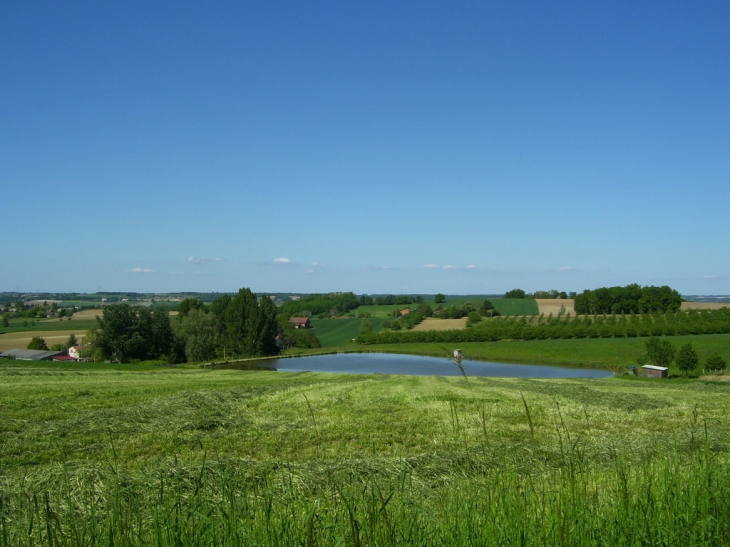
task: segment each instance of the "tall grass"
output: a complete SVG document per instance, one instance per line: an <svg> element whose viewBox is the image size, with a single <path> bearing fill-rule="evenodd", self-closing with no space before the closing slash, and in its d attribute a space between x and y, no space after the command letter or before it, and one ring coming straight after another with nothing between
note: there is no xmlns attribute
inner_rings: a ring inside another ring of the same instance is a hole
<svg viewBox="0 0 730 547"><path fill-rule="evenodd" d="M632 461L626 454L612 453L610 463L602 467L586 466L579 452L567 453L559 466L535 465L528 471L504 461L497 463L474 447L471 454L434 455L430 458L351 462L346 465L317 463L304 466L243 462L200 462L196 468L175 465L134 475L126 474L113 465L90 473L61 473L58 483L23 484L0 493L0 546L28 545L53 546L352 545L728 545L730 541L730 472L706 446L689 457L656 454L648 460Z"/></svg>

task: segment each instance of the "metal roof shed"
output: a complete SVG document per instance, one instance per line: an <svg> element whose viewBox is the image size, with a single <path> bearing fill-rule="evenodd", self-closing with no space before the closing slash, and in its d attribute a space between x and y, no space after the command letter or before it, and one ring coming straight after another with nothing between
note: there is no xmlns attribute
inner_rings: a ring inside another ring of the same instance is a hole
<svg viewBox="0 0 730 547"><path fill-rule="evenodd" d="M645 365L640 368L642 368L642 376L646 377L657 378L668 378L668 367L661 367L653 365Z"/></svg>

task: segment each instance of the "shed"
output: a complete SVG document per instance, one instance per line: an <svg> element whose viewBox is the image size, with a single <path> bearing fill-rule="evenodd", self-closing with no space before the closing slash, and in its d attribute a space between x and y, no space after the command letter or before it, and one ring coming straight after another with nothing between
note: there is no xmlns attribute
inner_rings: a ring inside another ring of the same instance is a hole
<svg viewBox="0 0 730 547"><path fill-rule="evenodd" d="M463 356L462 351L461 349L458 349L454 350L454 358L458 360L461 360Z"/></svg>
<svg viewBox="0 0 730 547"><path fill-rule="evenodd" d="M640 368L642 368L642 376L646 377L657 378L668 378L668 367L661 367L653 365L645 365Z"/></svg>

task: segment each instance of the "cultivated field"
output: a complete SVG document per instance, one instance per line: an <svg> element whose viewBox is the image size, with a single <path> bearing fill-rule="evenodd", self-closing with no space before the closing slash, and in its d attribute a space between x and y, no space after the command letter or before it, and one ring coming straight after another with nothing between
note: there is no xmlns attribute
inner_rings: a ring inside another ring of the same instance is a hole
<svg viewBox="0 0 730 547"><path fill-rule="evenodd" d="M40 330L17 332L8 333L0 335L0 351L5 351L11 349L25 349L32 338L38 336L44 338L48 347L54 344L66 342L70 334L75 334L77 339L81 342L86 330L70 329L68 330Z"/></svg>
<svg viewBox="0 0 730 547"><path fill-rule="evenodd" d="M704 302L682 302L681 307L682 310L695 309L701 310L704 309L714 310L719 309L725 307L730 307L730 303Z"/></svg>
<svg viewBox="0 0 730 547"><path fill-rule="evenodd" d="M555 316L562 312L564 314L570 313L571 315L575 315L574 304L574 299L535 299L539 310L539 314L544 314L547 318L551 313Z"/></svg>
<svg viewBox="0 0 730 547"><path fill-rule="evenodd" d="M415 326L412 330L419 331L434 331L457 330L465 329L466 327L467 318L453 319L425 318L422 322Z"/></svg>

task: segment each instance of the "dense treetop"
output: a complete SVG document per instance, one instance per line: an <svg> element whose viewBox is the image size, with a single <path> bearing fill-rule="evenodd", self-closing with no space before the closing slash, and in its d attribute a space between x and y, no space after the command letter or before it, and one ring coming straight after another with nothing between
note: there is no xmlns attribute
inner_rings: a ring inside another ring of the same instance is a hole
<svg viewBox="0 0 730 547"><path fill-rule="evenodd" d="M580 294L575 296L574 303L575 313L580 314L662 313L676 311L680 308L682 299L679 293L667 286L658 287L652 286L641 287L637 284L632 284L624 287L606 287L593 290L587 290Z"/></svg>

